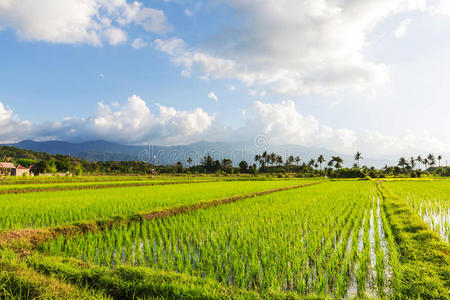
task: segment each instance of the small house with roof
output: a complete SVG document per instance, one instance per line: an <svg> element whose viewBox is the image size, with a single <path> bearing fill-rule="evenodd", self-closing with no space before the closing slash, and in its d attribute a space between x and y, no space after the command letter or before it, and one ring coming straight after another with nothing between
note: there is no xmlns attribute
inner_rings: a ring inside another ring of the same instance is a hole
<svg viewBox="0 0 450 300"><path fill-rule="evenodd" d="M13 163L9 162L0 162L0 176L17 176L30 175L30 168L27 168L20 165L16 167Z"/></svg>

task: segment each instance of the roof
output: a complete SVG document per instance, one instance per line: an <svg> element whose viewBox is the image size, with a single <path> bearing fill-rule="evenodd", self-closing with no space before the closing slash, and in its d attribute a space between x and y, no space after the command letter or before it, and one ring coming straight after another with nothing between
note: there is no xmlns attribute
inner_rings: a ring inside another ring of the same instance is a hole
<svg viewBox="0 0 450 300"><path fill-rule="evenodd" d="M16 168L13 163L7 162L0 162L0 168L16 169L14 168Z"/></svg>
<svg viewBox="0 0 450 300"><path fill-rule="evenodd" d="M24 167L20 165L16 168L19 169L24 170L28 170L29 168Z"/></svg>

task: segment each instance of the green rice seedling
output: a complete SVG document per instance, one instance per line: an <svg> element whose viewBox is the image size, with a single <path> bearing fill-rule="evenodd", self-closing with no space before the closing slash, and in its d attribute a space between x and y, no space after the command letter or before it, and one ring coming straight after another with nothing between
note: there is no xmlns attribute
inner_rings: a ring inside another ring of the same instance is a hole
<svg viewBox="0 0 450 300"><path fill-rule="evenodd" d="M110 188L98 190L80 190L49 192L41 192L21 194L6 194L0 195L0 202L2 206L0 213L0 229L16 229L49 227L63 225L92 220L98 220L110 218L117 216L125 217L140 213L159 210L186 205L191 205L208 201L279 188L314 182L305 180L280 180L276 181L236 181L167 185L121 188Z"/></svg>
<svg viewBox="0 0 450 300"><path fill-rule="evenodd" d="M388 182L384 183L388 189L397 194L407 202L416 213L420 215L425 222L429 225L431 229L439 234L443 240L449 243L450 241L450 181L446 180L436 180L432 181L402 181Z"/></svg>
<svg viewBox="0 0 450 300"><path fill-rule="evenodd" d="M280 192L167 218L128 224L100 232L64 239L69 248L50 241L41 246L41 251L47 252L51 249L69 256L85 256L90 263L100 263L87 249L98 249L98 257L103 257L101 252L111 253L109 236L115 236L123 238L123 264L173 271L214 280L236 287L264 292L294 292L301 295L318 295L322 297L346 294L350 280L350 275L359 256L360 272L366 271L371 243L367 241L370 221L369 212L372 207L373 183L368 181L328 182L307 188ZM360 228L364 228L364 248L358 250ZM77 246L89 242L89 248ZM75 248L88 253L74 253ZM366 274L359 274L361 279L366 279ZM101 259L101 265L109 259ZM109 267L114 268L114 264L110 263Z"/></svg>

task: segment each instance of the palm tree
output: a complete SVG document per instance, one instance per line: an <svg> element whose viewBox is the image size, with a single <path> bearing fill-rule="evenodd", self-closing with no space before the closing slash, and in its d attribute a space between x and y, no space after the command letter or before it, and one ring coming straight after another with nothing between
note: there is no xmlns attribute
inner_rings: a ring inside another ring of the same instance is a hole
<svg viewBox="0 0 450 300"><path fill-rule="evenodd" d="M430 153L427 157L431 168L432 167L435 165L435 159L434 155Z"/></svg>
<svg viewBox="0 0 450 300"><path fill-rule="evenodd" d="M261 155L256 154L254 158L254 160L256 163L260 163L261 157Z"/></svg>
<svg viewBox="0 0 450 300"><path fill-rule="evenodd" d="M407 161L404 157L401 157L398 162L398 166L399 166L404 169L408 164Z"/></svg>
<svg viewBox="0 0 450 300"><path fill-rule="evenodd" d="M279 156L276 156L275 160L278 166L281 166L283 164L283 160L282 156L278 155Z"/></svg>
<svg viewBox="0 0 450 300"><path fill-rule="evenodd" d="M438 158L439 166L440 168L441 164L442 156L440 155L438 155L437 160Z"/></svg>
<svg viewBox="0 0 450 300"><path fill-rule="evenodd" d="M288 173L290 169L290 167L294 161L294 155L293 157L292 155L288 157L285 163L285 165L287 169Z"/></svg>
<svg viewBox="0 0 450 300"><path fill-rule="evenodd" d="M312 159L308 162L308 166L312 168L314 166L315 162L315 161L316 160Z"/></svg>
<svg viewBox="0 0 450 300"><path fill-rule="evenodd" d="M363 158L360 152L358 151L355 155L355 157L354 158L357 163L359 169L359 160L363 159Z"/></svg>
<svg viewBox="0 0 450 300"><path fill-rule="evenodd" d="M415 165L416 165L415 158L413 157L410 158L410 163L411 169L414 169Z"/></svg>
<svg viewBox="0 0 450 300"><path fill-rule="evenodd" d="M326 164L330 167L332 167L334 163L334 159L333 158Z"/></svg>
<svg viewBox="0 0 450 300"><path fill-rule="evenodd" d="M301 160L299 156L296 156L295 159L296 165L298 166Z"/></svg>
<svg viewBox="0 0 450 300"><path fill-rule="evenodd" d="M268 164L269 162L269 156L267 152L268 151L264 151L261 157L261 160L264 161L264 165Z"/></svg>
<svg viewBox="0 0 450 300"><path fill-rule="evenodd" d="M427 158L426 158L422 160L425 167L426 170L428 168L428 164L429 162Z"/></svg>
<svg viewBox="0 0 450 300"><path fill-rule="evenodd" d="M320 165L320 169L322 169L322 163L325 162L325 159L323 155L321 153L317 159L317 161Z"/></svg>
<svg viewBox="0 0 450 300"><path fill-rule="evenodd" d="M272 166L274 165L274 164L277 160L277 155L275 153L271 153L269 156L269 160Z"/></svg>
<svg viewBox="0 0 450 300"><path fill-rule="evenodd" d="M419 164L419 170L421 168L420 164L423 163L423 160L421 156L419 154L417 158L416 159L416 160Z"/></svg>
<svg viewBox="0 0 450 300"><path fill-rule="evenodd" d="M343 159L341 157L337 156L332 156L332 162L333 160L335 164L334 165L335 168L338 169L342 168Z"/></svg>

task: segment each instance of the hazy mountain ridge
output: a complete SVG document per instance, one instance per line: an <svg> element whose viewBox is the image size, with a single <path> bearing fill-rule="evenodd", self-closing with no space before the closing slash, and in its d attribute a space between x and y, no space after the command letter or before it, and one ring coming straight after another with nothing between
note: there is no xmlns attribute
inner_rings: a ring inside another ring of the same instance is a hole
<svg viewBox="0 0 450 300"><path fill-rule="evenodd" d="M316 147L308 147L296 145L266 145L262 146L251 144L216 142L200 142L187 145L168 146L150 145L146 146L126 145L100 140L78 143L60 141L49 141L41 142L25 140L18 143L6 145L18 148L55 154L71 155L89 161L144 161L163 165L172 164L180 161L185 164L189 157L193 159L193 164L197 164L205 155L209 154L215 159L231 158L235 166L243 159L253 164L255 154L260 154L265 151L274 152L285 158L291 155L298 156L306 163L311 159L315 159L322 154L328 159L332 156L341 156L344 160L344 165L348 166L352 165L354 161L352 156L341 154L335 151ZM377 160L366 158L361 162L364 165L383 167L389 160Z"/></svg>

